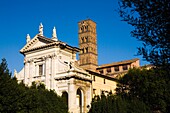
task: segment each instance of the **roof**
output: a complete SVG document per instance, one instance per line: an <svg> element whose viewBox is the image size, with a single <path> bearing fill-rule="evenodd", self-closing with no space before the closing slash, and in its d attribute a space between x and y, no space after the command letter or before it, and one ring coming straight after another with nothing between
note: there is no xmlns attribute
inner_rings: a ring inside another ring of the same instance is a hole
<svg viewBox="0 0 170 113"><path fill-rule="evenodd" d="M90 70L86 70L88 73L89 71L89 75L90 74L101 77L107 79L114 81L118 81L116 79L110 76L100 74L96 72Z"/></svg>
<svg viewBox="0 0 170 113"><path fill-rule="evenodd" d="M76 52L79 52L80 50L79 48L70 46L71 45L67 45L66 43L59 41L53 40L44 36L36 35L33 39L26 44L20 51L20 53L24 54L24 53L32 51L46 48L54 46L59 46L61 48L66 48L70 50L72 50ZM33 46L38 42L42 42L44 44L35 47Z"/></svg>
<svg viewBox="0 0 170 113"><path fill-rule="evenodd" d="M136 59L126 60L118 62L114 62L109 64L105 64L98 66L97 70L98 69L107 67L111 67L125 64L129 64L139 60L138 58L134 58Z"/></svg>

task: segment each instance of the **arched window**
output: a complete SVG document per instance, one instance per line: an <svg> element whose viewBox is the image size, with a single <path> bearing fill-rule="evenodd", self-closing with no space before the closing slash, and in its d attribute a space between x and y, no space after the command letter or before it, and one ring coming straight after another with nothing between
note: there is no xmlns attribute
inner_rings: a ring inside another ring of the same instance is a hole
<svg viewBox="0 0 170 113"><path fill-rule="evenodd" d="M81 29L82 32L84 32L84 26L82 26Z"/></svg>
<svg viewBox="0 0 170 113"><path fill-rule="evenodd" d="M82 53L85 53L84 48L82 48Z"/></svg>
<svg viewBox="0 0 170 113"><path fill-rule="evenodd" d="M84 43L84 37L81 37L81 42Z"/></svg>
<svg viewBox="0 0 170 113"><path fill-rule="evenodd" d="M88 35L86 38L86 42L90 41L88 39Z"/></svg>
<svg viewBox="0 0 170 113"><path fill-rule="evenodd" d="M77 89L76 98L77 102L75 103L77 103L77 107L78 107L80 112L78 113L82 113L83 111L83 91L79 88Z"/></svg>
<svg viewBox="0 0 170 113"><path fill-rule="evenodd" d="M86 53L88 53L88 47L86 47Z"/></svg>

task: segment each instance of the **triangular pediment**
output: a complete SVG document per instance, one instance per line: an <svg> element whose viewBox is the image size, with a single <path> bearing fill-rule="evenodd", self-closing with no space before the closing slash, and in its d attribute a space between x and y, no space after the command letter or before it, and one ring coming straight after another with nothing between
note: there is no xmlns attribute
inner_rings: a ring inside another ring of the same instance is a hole
<svg viewBox="0 0 170 113"><path fill-rule="evenodd" d="M44 45L48 44L40 41L38 41L33 45L32 45L31 49L34 48L41 47L42 46L46 46Z"/></svg>
<svg viewBox="0 0 170 113"><path fill-rule="evenodd" d="M23 52L31 50L33 49L40 48L49 44L55 42L54 40L47 38L43 36L36 35L33 39L28 42L20 51L21 53L25 53Z"/></svg>

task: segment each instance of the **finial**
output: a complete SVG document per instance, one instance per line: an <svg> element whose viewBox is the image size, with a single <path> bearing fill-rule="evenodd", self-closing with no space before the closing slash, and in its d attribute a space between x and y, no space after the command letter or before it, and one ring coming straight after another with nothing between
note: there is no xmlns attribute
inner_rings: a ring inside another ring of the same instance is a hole
<svg viewBox="0 0 170 113"><path fill-rule="evenodd" d="M56 41L58 41L57 35L56 32L56 28L54 26L53 30L52 39Z"/></svg>
<svg viewBox="0 0 170 113"><path fill-rule="evenodd" d="M26 38L27 44L31 39L29 34L28 33Z"/></svg>
<svg viewBox="0 0 170 113"><path fill-rule="evenodd" d="M43 27L42 23L40 23L39 29L39 33L42 37L43 35Z"/></svg>

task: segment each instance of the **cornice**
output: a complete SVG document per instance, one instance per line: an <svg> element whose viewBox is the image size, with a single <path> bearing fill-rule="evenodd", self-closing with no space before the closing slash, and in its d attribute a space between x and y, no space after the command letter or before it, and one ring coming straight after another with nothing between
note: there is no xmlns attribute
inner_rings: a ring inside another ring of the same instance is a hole
<svg viewBox="0 0 170 113"><path fill-rule="evenodd" d="M75 75L71 75L73 76L67 76L56 78L54 79L58 81L61 80L68 80L72 78L74 78L80 80L87 81L91 83L92 83L92 80L91 79L83 78L79 76Z"/></svg>
<svg viewBox="0 0 170 113"><path fill-rule="evenodd" d="M48 49L52 47L60 47L62 49L68 48L66 49L73 51L78 52L81 50L79 48L70 46L65 43L60 41L56 41L46 38L42 36L38 36L40 37L35 37L35 39L34 39L27 44L25 45L27 46L22 47L24 48L20 50L20 53L24 54L30 52L38 50L43 50L41 49L45 50L43 49ZM36 47L30 49L26 49L28 48L32 45L31 44L35 43L37 41L40 40L44 40L49 42L47 44L42 46Z"/></svg>

